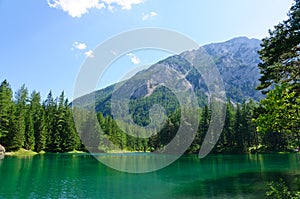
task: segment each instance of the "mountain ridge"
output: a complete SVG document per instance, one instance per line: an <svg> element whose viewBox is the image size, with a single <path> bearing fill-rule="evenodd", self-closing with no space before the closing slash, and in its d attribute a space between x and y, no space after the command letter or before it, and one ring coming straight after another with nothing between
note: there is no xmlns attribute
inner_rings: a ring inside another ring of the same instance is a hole
<svg viewBox="0 0 300 199"><path fill-rule="evenodd" d="M178 55L171 56L165 59L161 60L149 67L149 68L139 72L128 80L128 87L135 87L130 99L133 100L148 98L161 86L163 86L166 80L172 81L175 87L179 87L186 89L193 88L198 98L200 106L201 105L205 104L208 96L208 89L198 71L187 61L186 57L191 56L196 56L199 51L204 49L214 62L218 69L223 80L227 97L231 99L233 102L238 103L251 99L258 101L262 98L262 94L255 89L259 82L258 80L260 76L259 70L257 66L260 62L259 56L257 52L260 48L261 41L257 39L249 39L246 37L237 37L221 43L212 43L203 46L199 49L186 51ZM94 92L96 97L95 103L96 111L99 112L110 115L109 107L112 94L118 84L115 84ZM141 84L141 87L135 88L137 84Z"/></svg>

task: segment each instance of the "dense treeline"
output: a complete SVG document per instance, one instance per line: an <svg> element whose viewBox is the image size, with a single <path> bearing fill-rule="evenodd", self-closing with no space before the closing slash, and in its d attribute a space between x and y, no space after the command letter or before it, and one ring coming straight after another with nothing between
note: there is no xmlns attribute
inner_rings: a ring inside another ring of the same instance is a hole
<svg viewBox="0 0 300 199"><path fill-rule="evenodd" d="M294 141L293 137L282 134L277 134L272 132L258 134L256 125L253 121L253 117L257 117L256 114L259 109L258 104L250 100L249 102L240 104L235 104L228 100L226 107L226 116L223 131L213 152L218 153L241 153L246 152L285 151L293 148ZM141 151L150 150L150 151L162 149L174 138L180 125L181 111L178 109L170 114L161 129L148 139L136 138L138 135L135 129L125 125L124 124L122 129L126 129L126 133L120 129L114 120L110 116L104 117L100 112L98 116L101 126L104 132L117 148L130 150ZM199 126L194 141L187 151L187 153L198 153L209 127L211 115L211 111L210 107L206 105L199 112L200 117ZM146 117L141 123L147 123L148 118ZM136 137L129 136L127 133L132 134L137 135ZM138 120L142 120L140 116ZM194 115L191 112L191 117Z"/></svg>
<svg viewBox="0 0 300 199"><path fill-rule="evenodd" d="M71 108L68 101L65 97L63 91L59 97L54 99L50 91L46 99L42 101L40 94L34 90L29 97L27 88L24 85L15 93L15 98L7 80L1 82L0 91L0 143L5 146L8 150L17 150L21 148L38 152L44 151L55 152L65 152L75 150L106 151L115 150L142 151L153 151L163 149L176 135L181 121L181 113L180 108L168 113L168 117L163 125L161 129L152 129L153 135L149 137L149 132L140 128L124 123L118 123L109 115L103 116L102 112L97 114L98 121L92 121L96 118L92 116L93 112L84 111L76 127L80 129L77 134ZM257 117L256 112L259 112L260 107L252 101L240 104L235 104L228 100L226 107L226 116L223 131L214 150L217 153L234 153L262 151L284 151L295 146L295 140L292 136L271 132L273 131L258 134L252 118ZM188 153L197 153L202 144L210 123L211 113L211 108L207 105L195 113L191 112L190 117L194 117L198 113L200 118L198 130L194 140L187 152ZM144 125L149 123L149 115L142 112L147 112L147 110L140 110L133 113L133 118L139 125ZM139 107L140 102L134 105ZM150 105L156 103L151 101ZM101 125L94 125L98 122Z"/></svg>
<svg viewBox="0 0 300 199"><path fill-rule="evenodd" d="M81 149L81 143L78 135L77 135L71 111L68 100L65 98L63 91L59 97L59 98L54 99L51 92L48 95L47 99L43 101L41 99L40 93L33 91L29 97L27 88L23 85L15 94L15 98L8 82L5 80L1 83L0 90L0 143L5 146L9 150L17 150L21 148L38 152L44 151L57 152L62 152L71 151L77 149Z"/></svg>

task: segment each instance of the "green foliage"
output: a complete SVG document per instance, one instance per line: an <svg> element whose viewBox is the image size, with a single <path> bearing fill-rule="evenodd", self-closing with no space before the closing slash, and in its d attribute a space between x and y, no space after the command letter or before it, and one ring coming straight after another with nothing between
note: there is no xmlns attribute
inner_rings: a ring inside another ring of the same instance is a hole
<svg viewBox="0 0 300 199"><path fill-rule="evenodd" d="M1 83L0 90L0 136L2 143L9 134L10 122L11 117L10 112L10 110L12 106L12 102L11 100L12 96L12 92L10 87L7 81L5 80Z"/></svg>
<svg viewBox="0 0 300 199"><path fill-rule="evenodd" d="M233 105L229 99L226 106L226 114L223 131L221 136L220 143L223 147L230 147L234 146L234 141L233 137L234 133L234 109Z"/></svg>
<svg viewBox="0 0 300 199"><path fill-rule="evenodd" d="M299 13L300 7L300 0L295 0L295 3L291 9L288 15L289 19L282 22L277 25L273 31L269 31L270 35L268 38L263 39L262 48L259 52L261 58L263 62L259 66L262 76L260 80L261 84L258 88L263 89L270 88L270 86L276 84L287 83L295 86L294 89L299 91L299 83L300 79L299 66L299 60L300 28L300 17Z"/></svg>
<svg viewBox="0 0 300 199"><path fill-rule="evenodd" d="M18 135L14 136L18 139L15 141L17 141L16 145L21 148L24 144L25 140L25 135L26 125L25 120L27 109L28 95L28 91L24 84L16 93L15 95L16 113L15 111L16 119L16 132Z"/></svg>
<svg viewBox="0 0 300 199"><path fill-rule="evenodd" d="M288 144L300 148L300 117L299 113L300 105L300 71L299 73L300 53L300 0L296 0L288 15L289 19L282 22L275 26L275 30L270 31L270 37L263 39L262 48L259 52L262 62L259 66L262 75L258 89L263 90L270 89L267 93L266 99L261 101L261 106L259 110L259 115L255 121L258 127L258 131L266 135L269 135L275 132L280 134L281 138L292 137L293 140Z"/></svg>
<svg viewBox="0 0 300 199"><path fill-rule="evenodd" d="M275 85L275 88L267 93L266 99L261 101L260 114L255 120L258 126L257 131L263 134L268 135L276 133L280 135L273 135L279 137L273 141L275 141L279 139L283 140L278 143L274 143L274 146L278 145L275 147L280 149L287 147L287 137L291 137L288 144L300 147L300 127L299 129L300 119L299 113L300 105L300 99L295 97L295 92L291 92L290 88L287 84L283 84L280 86Z"/></svg>
<svg viewBox="0 0 300 199"><path fill-rule="evenodd" d="M193 121L199 117L199 126L195 133L195 138L187 153L198 153L209 127L211 118L211 105L207 105L199 110L178 109L177 103L169 104L163 101L163 99L171 100L174 96L165 97L161 92L155 93L151 99L133 99L131 103L131 109L137 124L142 126L149 123L149 110L153 104L152 100L159 103L167 109L167 119L160 129L151 129L151 137L147 131L124 122L116 121L110 116L99 113L97 115L98 122L93 112L85 109L77 109L71 110L68 102L63 93L54 101L51 91L45 101L41 102L40 93L33 91L29 101L25 85L17 92L15 101L12 98L12 91L6 81L1 84L0 91L0 116L1 142L8 150L17 150L22 147L28 150L33 150L37 152L45 151L54 152L66 152L76 150L87 150L94 152L115 150L142 151L148 151L163 150L174 138L178 139L178 143L186 141L176 136L181 122ZM275 146L270 134L257 134L255 124L251 119L254 113L255 103L251 101L241 104L233 104L228 100L226 110L225 126L214 152L222 153L231 152L247 152L249 148L253 149L262 144L266 146ZM80 128L80 136L76 131L72 111L79 115L79 121L76 122L77 128ZM189 113L188 118L182 118L182 110ZM282 144L285 137L275 139ZM283 151L287 147L277 147ZM141 104L146 110L138 108ZM85 145L82 145L80 137Z"/></svg>
<svg viewBox="0 0 300 199"><path fill-rule="evenodd" d="M91 152L98 152L98 150L100 143L101 134L101 130L99 125L97 125L97 122L93 114L95 114L91 111L87 111L89 112L86 112L86 116L83 118L86 120L82 121L81 127L81 131L80 129L81 134L80 136L84 145L85 145L86 149L90 151Z"/></svg>
<svg viewBox="0 0 300 199"><path fill-rule="evenodd" d="M57 105L53 98L52 93L51 91L50 91L47 97L47 98L43 104L43 106L45 110L45 120L47 124L46 129L47 138L46 139L46 149L47 151L51 151L56 148L57 148L57 145L58 141L56 141L57 139L55 127L56 127L56 119Z"/></svg>
<svg viewBox="0 0 300 199"><path fill-rule="evenodd" d="M39 152L45 149L46 139L46 132L45 115L44 110L41 104L41 98L40 93L33 91L31 95L31 98L29 112L30 117L32 117L33 125L33 133L35 145L35 151Z"/></svg>
<svg viewBox="0 0 300 199"><path fill-rule="evenodd" d="M299 199L300 197L299 192L290 191L288 187L285 182L281 179L280 178L278 182L275 182L273 181L268 184L268 190L266 193L266 198L269 199Z"/></svg>
<svg viewBox="0 0 300 199"><path fill-rule="evenodd" d="M62 133L62 138L63 142L62 145L63 151L73 151L79 148L80 146L80 142L81 142L78 134L76 130L75 125L73 118L72 112L67 99L66 99L64 103L64 110L65 126L64 130Z"/></svg>
<svg viewBox="0 0 300 199"><path fill-rule="evenodd" d="M8 150L17 149L20 147L17 139L15 135L17 134L17 129L15 117L15 105L12 100L12 91L9 84L5 79L1 84L0 87L0 141Z"/></svg>
<svg viewBox="0 0 300 199"><path fill-rule="evenodd" d="M9 151L17 151L22 147L28 150L33 150L37 152L45 151L56 152L65 152L80 149L80 139L76 131L71 110L69 106L68 100L64 98L64 93L61 94L58 103L53 99L51 91L46 100L42 104L40 93L33 91L29 100L28 91L24 84L16 93L15 96L15 100L12 99L12 91L7 81L5 79L0 86L0 143L4 145Z"/></svg>
<svg viewBox="0 0 300 199"><path fill-rule="evenodd" d="M33 150L34 148L35 143L34 132L34 127L33 118L31 114L31 112L28 108L27 113L25 119L26 126L25 129L25 141L24 145L25 149L29 150Z"/></svg>

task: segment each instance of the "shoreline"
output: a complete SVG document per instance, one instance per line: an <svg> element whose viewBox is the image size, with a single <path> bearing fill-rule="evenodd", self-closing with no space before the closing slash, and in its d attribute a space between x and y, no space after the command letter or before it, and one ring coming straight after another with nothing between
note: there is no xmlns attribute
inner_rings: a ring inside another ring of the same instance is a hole
<svg viewBox="0 0 300 199"><path fill-rule="evenodd" d="M35 152L31 150L27 150L22 148L22 149L17 150L19 151L15 151L5 152L5 156L18 156L16 157L20 156L18 157L25 156L32 156L40 154L40 153ZM41 154L43 154L42 152Z"/></svg>
<svg viewBox="0 0 300 199"><path fill-rule="evenodd" d="M81 154L91 154L91 153L83 151L78 151L76 150L67 152L59 153L55 153L42 151L38 153L32 150L20 149L20 150L12 152L5 152L5 156L16 157L29 157L37 155L52 154L72 155ZM251 152L239 153L212 153L209 155L243 155L250 154L254 155L259 154L291 154L295 153L296 154L300 154L300 151L296 152L297 151L284 151L280 152L276 151L277 152L264 151L266 152L249 153ZM152 153L149 151L143 152L145 151L137 151L119 150L110 150L112 151L100 152L102 154L120 154L139 153L150 153L148 154ZM192 153L190 154L182 154L185 155L198 155L193 153Z"/></svg>
<svg viewBox="0 0 300 199"><path fill-rule="evenodd" d="M4 156L17 157L28 157L37 155L54 154L74 155L77 154L91 154L91 153L83 151L79 151L75 150L67 152L56 152L58 153L52 152L47 152L43 151L39 152L40 153L31 150L27 150L22 148L17 151L12 151L6 152L5 151ZM138 153L150 153L150 151L145 151L147 152L141 151L137 151L119 150L109 150L111 151L102 152L100 153L107 154L121 154Z"/></svg>

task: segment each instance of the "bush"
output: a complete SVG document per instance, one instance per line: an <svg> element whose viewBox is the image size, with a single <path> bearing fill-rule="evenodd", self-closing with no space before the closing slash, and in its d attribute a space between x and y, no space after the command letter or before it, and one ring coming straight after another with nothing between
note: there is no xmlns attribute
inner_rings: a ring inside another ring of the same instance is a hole
<svg viewBox="0 0 300 199"><path fill-rule="evenodd" d="M296 192L290 191L288 187L285 182L281 179L277 182L272 181L272 182L268 184L268 189L269 189L266 193L266 198L269 199L300 199L300 193L298 192Z"/></svg>

